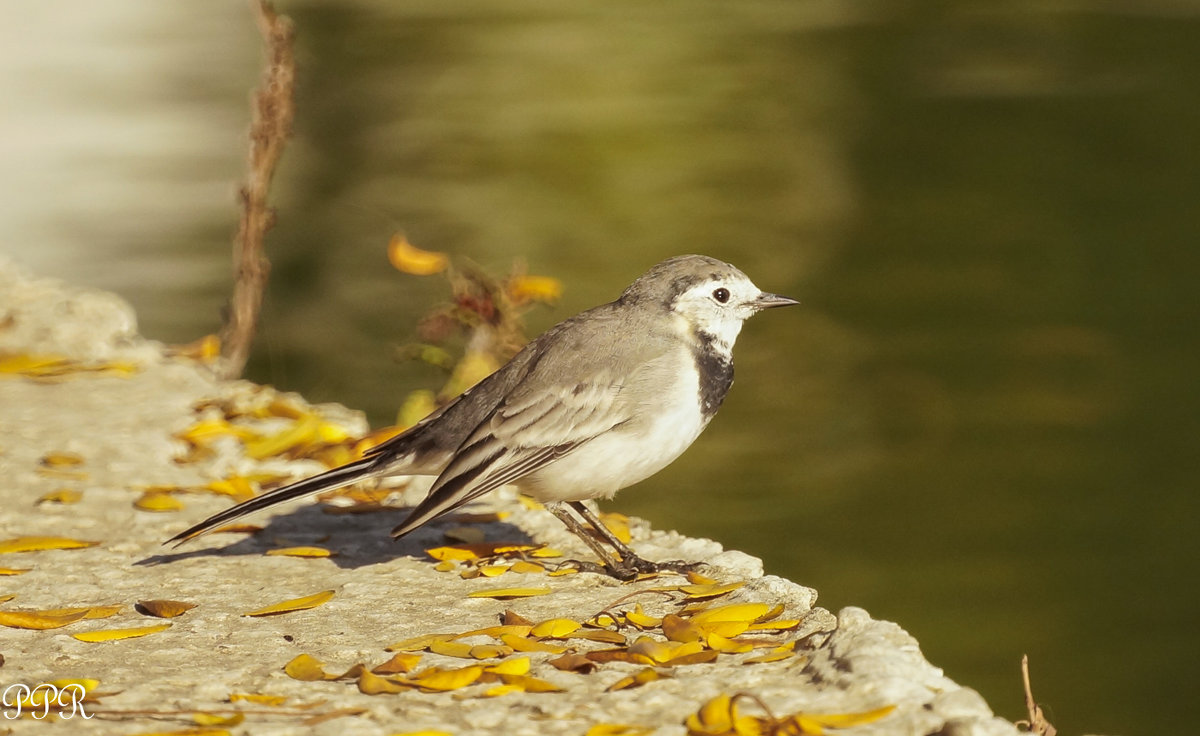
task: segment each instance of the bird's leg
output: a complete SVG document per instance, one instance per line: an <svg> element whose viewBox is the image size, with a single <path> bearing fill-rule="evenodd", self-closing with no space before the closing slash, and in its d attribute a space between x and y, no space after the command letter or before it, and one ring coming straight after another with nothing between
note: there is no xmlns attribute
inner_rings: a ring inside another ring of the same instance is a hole
<svg viewBox="0 0 1200 736"><path fill-rule="evenodd" d="M614 535L611 530L598 519L582 501L566 502L574 510L610 545L615 549L622 559L622 565L639 573L651 573L667 570L680 573L684 573L699 568L703 563L689 563L677 560L673 561L653 562L640 557L633 550Z"/></svg>
<svg viewBox="0 0 1200 736"><path fill-rule="evenodd" d="M636 577L639 571L636 567L629 565L625 559L617 561L607 549L577 520L573 517L565 506L559 502L547 503L547 508L572 532L588 545L600 559L603 565L603 570L615 577L622 580L631 580ZM580 569L589 572L593 571L586 567L592 563L580 564Z"/></svg>

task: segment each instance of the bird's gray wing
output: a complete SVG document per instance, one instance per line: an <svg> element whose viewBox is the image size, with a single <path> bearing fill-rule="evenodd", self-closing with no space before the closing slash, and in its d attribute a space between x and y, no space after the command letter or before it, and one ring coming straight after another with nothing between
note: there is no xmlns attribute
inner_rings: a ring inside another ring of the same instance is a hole
<svg viewBox="0 0 1200 736"><path fill-rule="evenodd" d="M541 348L541 355L526 375L464 441L423 501L392 534L397 537L489 491L515 481L563 457L593 439L637 418L640 403L624 391L637 376L663 360L665 346L655 341L628 341L626 335L593 329L562 333Z"/></svg>

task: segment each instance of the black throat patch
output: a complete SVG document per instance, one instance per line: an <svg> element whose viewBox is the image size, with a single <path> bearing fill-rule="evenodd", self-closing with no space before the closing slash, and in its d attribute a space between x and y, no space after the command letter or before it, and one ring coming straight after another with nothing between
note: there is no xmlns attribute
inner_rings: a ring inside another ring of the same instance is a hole
<svg viewBox="0 0 1200 736"><path fill-rule="evenodd" d="M699 376L699 390L701 411L706 418L711 418L720 407L733 381L734 370L730 353L717 343L714 336L705 332L697 332L698 342L694 350Z"/></svg>

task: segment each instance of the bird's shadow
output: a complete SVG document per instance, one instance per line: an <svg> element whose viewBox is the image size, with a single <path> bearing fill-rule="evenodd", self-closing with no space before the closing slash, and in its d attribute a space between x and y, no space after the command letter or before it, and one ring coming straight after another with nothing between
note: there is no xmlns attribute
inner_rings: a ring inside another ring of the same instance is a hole
<svg viewBox="0 0 1200 736"><path fill-rule="evenodd" d="M420 528L400 539L390 537L391 530L410 509L397 507L364 513L332 514L322 511L320 506L305 505L289 513L275 515L259 532L233 535L218 533L166 547L162 551L135 562L134 566L154 566L199 557L229 557L241 555L261 556L270 549L295 546L317 546L331 551L330 561L342 568L351 569L380 563L407 556L427 559L424 550L448 544L443 532L455 522L436 521ZM500 521L469 525L483 532L486 539L526 544L532 541L519 527Z"/></svg>

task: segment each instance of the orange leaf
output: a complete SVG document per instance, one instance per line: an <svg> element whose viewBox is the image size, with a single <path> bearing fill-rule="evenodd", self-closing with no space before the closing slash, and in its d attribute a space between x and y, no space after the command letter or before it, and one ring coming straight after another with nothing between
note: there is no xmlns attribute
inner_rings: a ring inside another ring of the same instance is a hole
<svg viewBox="0 0 1200 736"><path fill-rule="evenodd" d="M151 616L162 618L174 618L193 608L195 608L197 604L183 602L174 600L156 599L139 601L135 604L144 613Z"/></svg>

